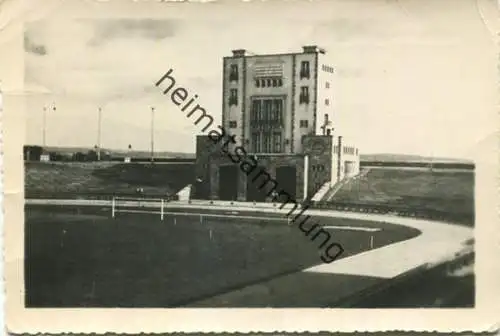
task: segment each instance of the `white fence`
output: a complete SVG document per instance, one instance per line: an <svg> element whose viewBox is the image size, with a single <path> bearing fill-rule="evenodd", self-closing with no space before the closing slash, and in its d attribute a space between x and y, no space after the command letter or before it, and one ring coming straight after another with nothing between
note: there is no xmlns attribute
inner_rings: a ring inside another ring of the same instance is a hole
<svg viewBox="0 0 500 336"><path fill-rule="evenodd" d="M112 202L112 216L114 219L117 213L139 213L156 214L160 214L161 221L164 219L165 211L165 205L166 201L164 199L144 198L113 197ZM155 208L159 208L159 211L155 211Z"/></svg>

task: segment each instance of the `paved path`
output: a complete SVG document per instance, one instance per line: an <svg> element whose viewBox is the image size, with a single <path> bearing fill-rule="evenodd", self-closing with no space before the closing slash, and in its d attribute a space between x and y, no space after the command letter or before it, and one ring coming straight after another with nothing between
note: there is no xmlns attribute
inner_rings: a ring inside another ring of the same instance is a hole
<svg viewBox="0 0 500 336"><path fill-rule="evenodd" d="M309 302L325 300L325 306L334 299L340 299L340 295L354 294L342 291L346 283L358 291L385 279L393 278L426 264L432 264L451 259L464 248L464 243L473 237L473 228L433 221L377 214L350 213L328 210L317 210L307 209L306 214L311 216L345 218L391 223L419 229L422 233L414 238L340 259L330 264L322 264L306 269L299 273L285 276L260 284L247 287L206 300L194 305L253 306L249 303L253 302L276 307L276 302L280 302L285 306L289 304L307 306ZM181 209L206 209L232 211L249 211L257 213L288 213L287 206L283 209L268 203L256 204L250 203L214 201L214 205L207 201L196 201L189 204L182 202L169 202L165 208ZM26 204L42 204L104 206L111 206L111 201L69 200L27 200ZM280 288L291 288L281 284L293 282L300 287L311 284L307 297L292 299L289 292L281 292ZM141 202L141 207L150 208L158 208L159 202ZM137 201L119 203L128 206L139 206ZM325 299L324 288L329 290L329 295ZM337 289L338 295L332 295L332 289ZM354 281L359 281L359 286L351 286ZM330 275L327 280L319 275ZM315 280L311 280L313 275Z"/></svg>

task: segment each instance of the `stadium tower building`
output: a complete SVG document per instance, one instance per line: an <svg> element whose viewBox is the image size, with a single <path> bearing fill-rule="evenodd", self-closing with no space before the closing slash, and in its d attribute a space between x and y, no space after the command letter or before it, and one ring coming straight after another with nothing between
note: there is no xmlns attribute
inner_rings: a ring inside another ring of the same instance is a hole
<svg viewBox="0 0 500 336"><path fill-rule="evenodd" d="M213 141L206 135L197 136L196 152L196 181L193 185L191 199L204 199L265 202L273 200L272 185L262 187L271 178L278 183L278 188L284 190L297 201L303 201L330 188L345 178L359 174L359 157L358 148L346 142L334 127L333 93L334 69L327 60L325 50L316 46L304 46L301 53L254 55L242 49L233 51L233 55L223 59L222 125L227 133L235 136L236 144L231 144L230 149L240 146L258 162L259 169L249 176L219 150L214 149Z"/></svg>

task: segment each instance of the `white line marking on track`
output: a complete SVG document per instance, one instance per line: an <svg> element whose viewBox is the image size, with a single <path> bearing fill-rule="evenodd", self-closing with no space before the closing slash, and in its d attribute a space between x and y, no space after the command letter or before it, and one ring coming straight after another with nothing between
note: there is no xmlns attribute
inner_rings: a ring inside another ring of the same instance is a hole
<svg viewBox="0 0 500 336"><path fill-rule="evenodd" d="M363 227L349 226L343 226L325 225L327 226L323 226L323 228L329 229L348 230L356 231L375 232L383 230L380 228Z"/></svg>
<svg viewBox="0 0 500 336"><path fill-rule="evenodd" d="M249 216L236 215L218 214L205 213L183 212L164 212L164 215L194 216L200 216L220 218L228 218L247 219L251 219L269 221L279 221L286 222L289 220L287 218L275 217ZM354 226L344 226L326 225L322 228L327 229L345 230L354 231L376 232L382 230L381 228L377 228ZM118 210L115 212L134 213L141 213L160 214L160 212L151 211L143 210L145 211L128 209L126 210Z"/></svg>
<svg viewBox="0 0 500 336"><path fill-rule="evenodd" d="M337 260L329 264L322 264L303 270L305 272L313 272L337 274L346 274L387 278L396 276L421 265L436 262L445 258L449 258L451 254L464 249L464 242L471 239L474 232L472 228L454 224L422 219L399 217L377 214L365 214L326 210L308 209L308 215L315 216L375 221L410 227L420 230L421 234L414 238L375 249ZM41 204L103 206L110 206L112 201L70 200L53 200L26 199L25 204ZM196 209L206 209L228 211L228 205L186 204L178 202L172 202L168 205L175 208ZM232 205L234 210L247 211L250 207L253 212L286 214L290 209L264 208L253 206L245 206ZM485 223L476 223L477 226Z"/></svg>

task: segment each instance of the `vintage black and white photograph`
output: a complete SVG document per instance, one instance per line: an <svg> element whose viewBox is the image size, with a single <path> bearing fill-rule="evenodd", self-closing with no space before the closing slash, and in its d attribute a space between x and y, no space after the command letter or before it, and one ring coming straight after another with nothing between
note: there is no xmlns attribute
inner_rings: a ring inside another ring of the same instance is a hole
<svg viewBox="0 0 500 336"><path fill-rule="evenodd" d="M478 215L478 205L488 199L478 196L478 165L485 156L498 156L490 151L497 132L495 73L496 57L495 2L491 0L427 1L399 0L350 1L273 1L260 2L154 3L129 2L126 15L114 14L105 3L62 2L38 17L25 22L23 30L25 136L23 145L24 221L23 305L27 308L66 308L88 310L99 308L435 308L477 308L477 229L495 224Z"/></svg>

